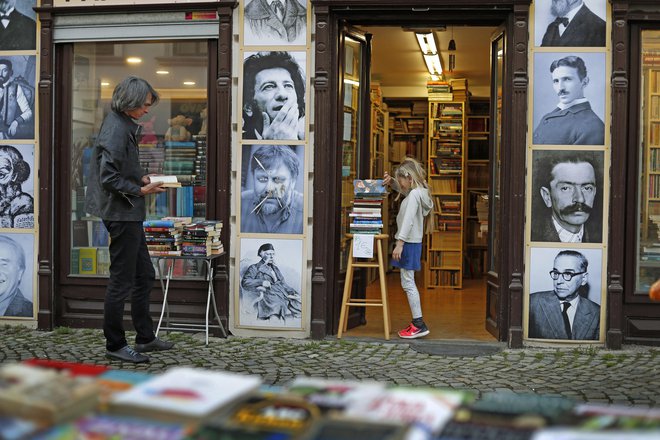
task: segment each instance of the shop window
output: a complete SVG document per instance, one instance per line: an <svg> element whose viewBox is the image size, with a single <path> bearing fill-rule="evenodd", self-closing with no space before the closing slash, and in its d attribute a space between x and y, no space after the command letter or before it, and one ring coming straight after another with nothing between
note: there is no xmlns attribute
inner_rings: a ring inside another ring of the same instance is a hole
<svg viewBox="0 0 660 440"><path fill-rule="evenodd" d="M641 127L641 147L639 168L642 176L640 180L638 199L640 218L638 229L638 247L636 267L636 284L635 293L646 295L651 284L660 278L660 30L647 30L642 32L641 77L642 88L641 105L642 122Z"/></svg>
<svg viewBox="0 0 660 440"><path fill-rule="evenodd" d="M206 40L190 40L185 43L185 63L180 62L181 42L95 43L75 43L72 71L71 170L71 245L70 274L77 276L109 276L108 234L101 220L85 212L84 202L92 150L102 121L109 111L114 87L127 75L135 75L148 80L160 94L161 101L139 122L142 126L139 149L141 164L147 173L176 175L182 186L157 195L147 196L147 219L153 219L168 216L190 217L197 219L206 217L206 150L208 53ZM194 269L182 267L179 276L198 276Z"/></svg>

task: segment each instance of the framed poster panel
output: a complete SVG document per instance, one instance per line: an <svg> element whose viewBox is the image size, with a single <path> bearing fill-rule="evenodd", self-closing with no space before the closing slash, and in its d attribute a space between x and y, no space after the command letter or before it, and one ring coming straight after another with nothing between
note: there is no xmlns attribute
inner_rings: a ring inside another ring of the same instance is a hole
<svg viewBox="0 0 660 440"><path fill-rule="evenodd" d="M243 19L243 46L307 45L307 0L244 0Z"/></svg>
<svg viewBox="0 0 660 440"><path fill-rule="evenodd" d="M13 1L5 1L0 2L0 15L2 15L0 27L0 51L32 51L36 50L36 13L33 8L36 6L36 0L16 0L13 10L7 15L8 9L11 9Z"/></svg>
<svg viewBox="0 0 660 440"><path fill-rule="evenodd" d="M605 145L605 129L604 120L606 104L606 54L590 52L571 53L551 52L535 52L534 57L533 134L532 145Z"/></svg>
<svg viewBox="0 0 660 440"><path fill-rule="evenodd" d="M34 228L34 165L34 144L18 144L14 145L0 145L0 228Z"/></svg>
<svg viewBox="0 0 660 440"><path fill-rule="evenodd" d="M537 339L597 341L601 339L600 323L602 315L600 306L605 304L602 286L602 249L584 248L533 247L530 252L529 277L530 293L526 301L527 307L527 337ZM563 302L571 303L566 308L566 319L563 312Z"/></svg>
<svg viewBox="0 0 660 440"><path fill-rule="evenodd" d="M606 43L606 0L585 0L581 2L560 0L535 0L534 13L534 46L551 47L604 47Z"/></svg>
<svg viewBox="0 0 660 440"><path fill-rule="evenodd" d="M36 55L24 55L6 56L0 55L0 82L6 95L6 107L0 115L0 140L23 139L34 139L35 102L36 98L35 82L36 68Z"/></svg>
<svg viewBox="0 0 660 440"><path fill-rule="evenodd" d="M304 229L304 200L305 152L304 145L242 145L240 217L241 233L292 234L302 234Z"/></svg>
<svg viewBox="0 0 660 440"><path fill-rule="evenodd" d="M268 237L264 238L240 238L240 260L238 266L237 295L234 299L237 327L268 329L300 330L307 318L303 316L305 308L304 302L303 281L304 260L302 239L275 239Z"/></svg>
<svg viewBox="0 0 660 440"><path fill-rule="evenodd" d="M262 52L245 52L244 57L242 81L242 115L243 121L242 140L259 140L292 141L304 140L306 130L305 115L306 109L305 100L306 78L306 51L266 51Z"/></svg>
<svg viewBox="0 0 660 440"><path fill-rule="evenodd" d="M533 150L532 156L531 225L531 241L552 242L566 242L599 243L603 242L604 151L572 150Z"/></svg>
<svg viewBox="0 0 660 440"><path fill-rule="evenodd" d="M34 235L30 233L0 233L0 318L34 318L35 301L33 289L34 273Z"/></svg>

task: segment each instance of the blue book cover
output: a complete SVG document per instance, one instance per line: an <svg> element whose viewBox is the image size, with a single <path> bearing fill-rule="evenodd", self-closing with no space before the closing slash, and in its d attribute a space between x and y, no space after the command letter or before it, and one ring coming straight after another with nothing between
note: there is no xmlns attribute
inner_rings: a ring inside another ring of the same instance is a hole
<svg viewBox="0 0 660 440"><path fill-rule="evenodd" d="M387 194L387 190L383 183L383 179L355 179L354 182L354 194L362 194L366 193L371 194Z"/></svg>

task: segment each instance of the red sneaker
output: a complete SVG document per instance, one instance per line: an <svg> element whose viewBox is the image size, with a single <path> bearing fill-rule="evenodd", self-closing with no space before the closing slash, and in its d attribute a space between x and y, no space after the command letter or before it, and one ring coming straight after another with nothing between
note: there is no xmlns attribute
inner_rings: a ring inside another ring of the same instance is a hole
<svg viewBox="0 0 660 440"><path fill-rule="evenodd" d="M424 323L420 328L415 327L411 322L408 327L398 332L399 337L406 339L412 339L422 337L428 335L430 332Z"/></svg>

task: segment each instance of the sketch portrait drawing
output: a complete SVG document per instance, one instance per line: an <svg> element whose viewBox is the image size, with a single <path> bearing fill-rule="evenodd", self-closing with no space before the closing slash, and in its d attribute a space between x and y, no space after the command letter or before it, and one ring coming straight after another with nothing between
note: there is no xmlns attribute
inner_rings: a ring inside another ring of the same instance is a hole
<svg viewBox="0 0 660 440"><path fill-rule="evenodd" d="M0 145L0 227L5 228L34 228L34 200L32 195L27 192L23 186L30 177L31 173L31 167L17 147L6 145ZM20 147L33 149L33 146L22 146ZM33 187L28 191L33 193Z"/></svg>
<svg viewBox="0 0 660 440"><path fill-rule="evenodd" d="M298 0L247 0L244 12L244 21L245 25L244 32L245 44L250 45L258 44L263 45L270 45L293 44L302 45L306 43L307 11L305 5Z"/></svg>

